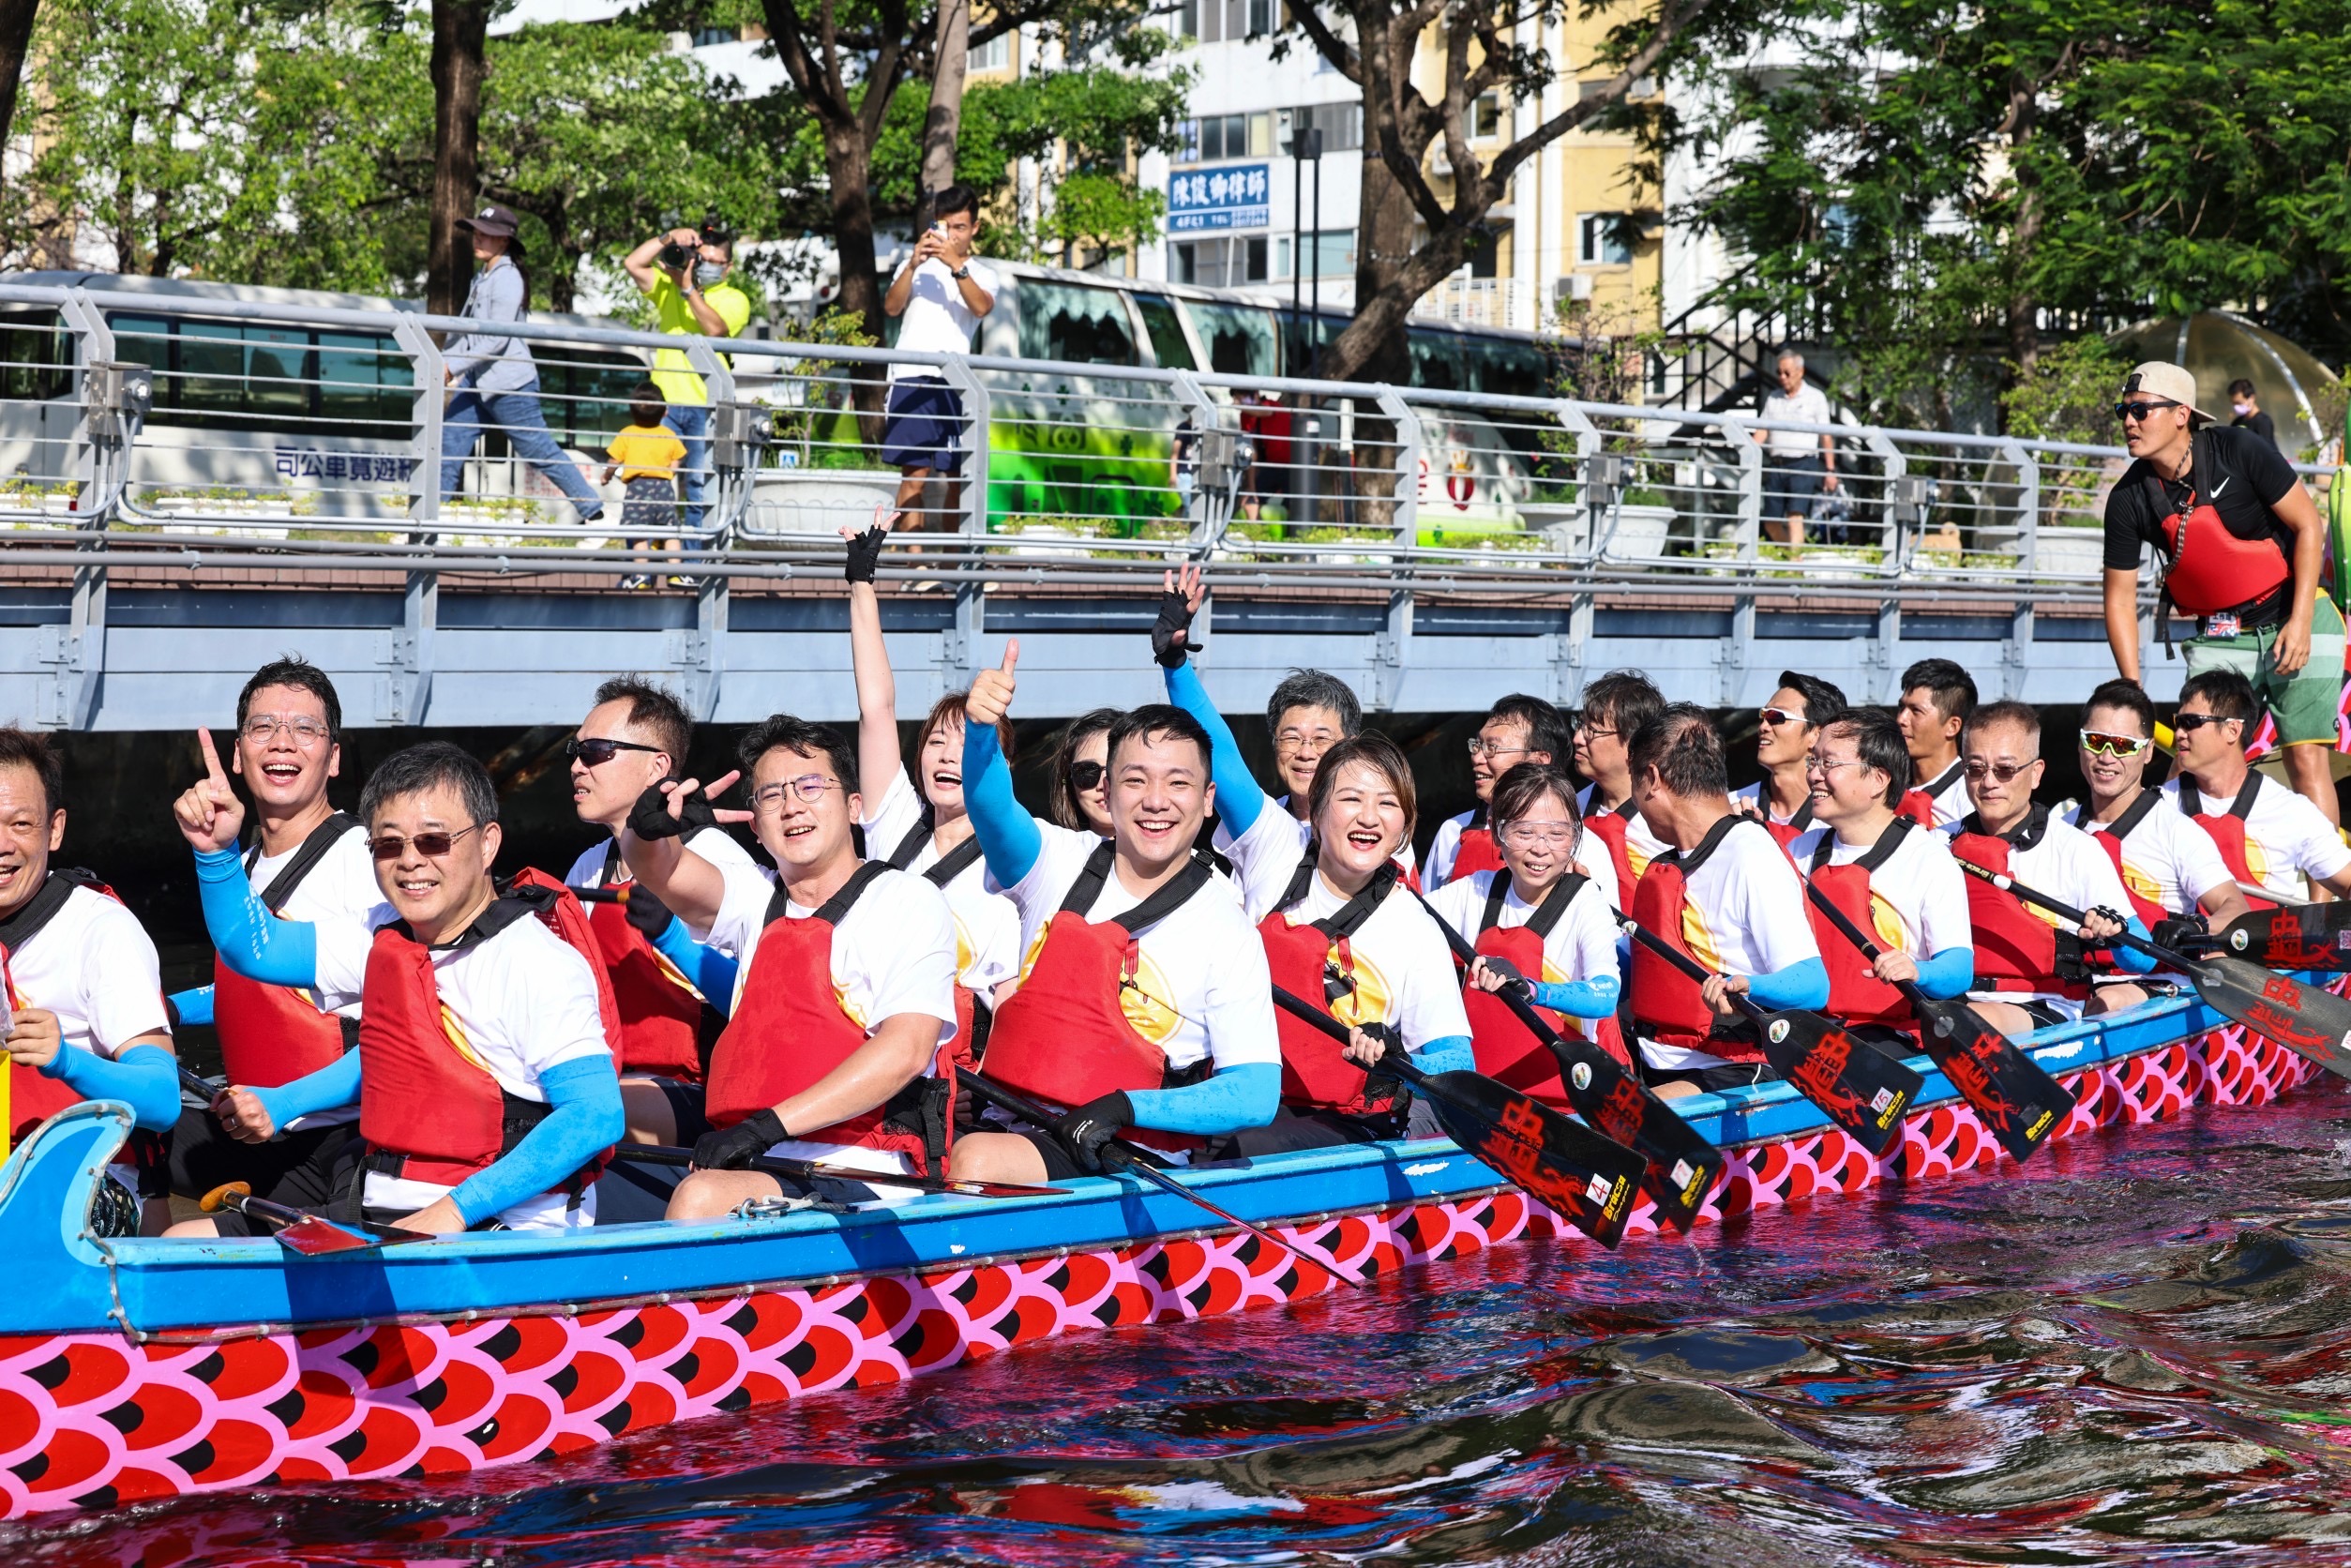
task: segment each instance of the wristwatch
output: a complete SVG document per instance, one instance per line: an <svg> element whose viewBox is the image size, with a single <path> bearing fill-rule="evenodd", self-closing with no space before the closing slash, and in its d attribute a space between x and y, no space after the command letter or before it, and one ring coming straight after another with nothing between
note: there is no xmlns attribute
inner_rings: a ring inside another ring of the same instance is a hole
<svg viewBox="0 0 2351 1568"><path fill-rule="evenodd" d="M957 280L963 280L969 278L969 265L968 262L965 265L951 269L951 276Z"/></svg>

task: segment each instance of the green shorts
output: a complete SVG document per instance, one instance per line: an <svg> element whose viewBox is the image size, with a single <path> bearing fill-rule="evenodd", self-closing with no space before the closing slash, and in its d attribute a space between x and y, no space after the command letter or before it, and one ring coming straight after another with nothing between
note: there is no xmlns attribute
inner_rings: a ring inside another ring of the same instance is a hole
<svg viewBox="0 0 2351 1568"><path fill-rule="evenodd" d="M2339 706L2344 681L2345 630L2343 614L2323 593L2317 599L2312 626L2309 659L2293 676L2281 675L2271 664L2269 652L2279 627L2225 638L2197 637L2185 643L2186 669L2192 677L2211 670L2230 670L2244 676L2276 723L2280 746L2336 742Z"/></svg>

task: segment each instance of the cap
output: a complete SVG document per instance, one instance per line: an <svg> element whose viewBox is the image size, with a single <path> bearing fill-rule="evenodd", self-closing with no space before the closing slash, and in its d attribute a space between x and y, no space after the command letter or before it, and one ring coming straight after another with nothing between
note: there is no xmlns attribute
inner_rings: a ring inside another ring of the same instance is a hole
<svg viewBox="0 0 2351 1568"><path fill-rule="evenodd" d="M2196 390L2194 376L2185 368L2172 362L2151 361L2135 366L2123 382L2124 394L2143 394L2187 406L2196 417L2211 421L2215 416L2195 405Z"/></svg>
<svg viewBox="0 0 2351 1568"><path fill-rule="evenodd" d="M517 231L520 221L509 208L496 204L484 205L479 213L472 217L459 219L455 226L460 230L470 229L495 237L511 237Z"/></svg>

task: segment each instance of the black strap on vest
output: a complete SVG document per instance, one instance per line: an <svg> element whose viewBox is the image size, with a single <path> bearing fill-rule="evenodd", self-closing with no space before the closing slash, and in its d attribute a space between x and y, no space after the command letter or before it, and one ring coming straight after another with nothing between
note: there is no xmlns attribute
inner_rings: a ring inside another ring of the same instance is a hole
<svg viewBox="0 0 2351 1568"><path fill-rule="evenodd" d="M362 830L362 823L345 812L334 812L305 838L258 897L270 913L279 913L298 886L347 833ZM261 857L261 845L258 838L246 854L244 867L249 876Z"/></svg>
<svg viewBox="0 0 2351 1568"><path fill-rule="evenodd" d="M1811 798L1808 793L1794 816L1784 825L1799 832L1809 830L1814 821Z"/></svg>
<svg viewBox="0 0 2351 1568"><path fill-rule="evenodd" d="M2160 802L2160 790L2143 788L2138 798L2112 823L2104 824L2102 829L2118 842L2127 838ZM2087 803L2078 808L2072 824L2087 832ZM2182 792L2191 787L2183 776Z"/></svg>
<svg viewBox="0 0 2351 1568"><path fill-rule="evenodd" d="M465 929L447 942L432 944L429 950L438 952L464 949L486 942L523 917L543 915L553 909L560 896L557 889L535 885L497 889L499 894ZM407 921L394 921L387 927L413 943L417 940Z"/></svg>
<svg viewBox="0 0 2351 1568"><path fill-rule="evenodd" d="M2035 802L2016 827L2005 833L1994 833L1983 823L1980 814L1972 812L1959 823L1960 833L1998 838L2016 850L2027 850L2037 847L2046 836L2051 817L2046 806Z"/></svg>
<svg viewBox="0 0 2351 1568"><path fill-rule="evenodd" d="M1564 913L1590 880L1580 872L1571 872L1549 889L1543 902L1534 906L1523 927L1545 942ZM1496 871L1483 912L1478 929L1480 934L1498 926L1511 884L1511 874L1506 868Z"/></svg>
<svg viewBox="0 0 2351 1568"><path fill-rule="evenodd" d="M78 886L98 887L102 885L94 873L77 868L53 868L49 872L42 887L0 926L0 955L19 952L53 920Z"/></svg>
<svg viewBox="0 0 2351 1568"><path fill-rule="evenodd" d="M942 855L921 874L935 886L943 889L982 858L983 848L975 833Z"/></svg>
<svg viewBox="0 0 2351 1568"><path fill-rule="evenodd" d="M1377 868L1365 886L1332 914L1311 923L1332 939L1350 938L1373 914L1400 880L1401 872L1392 860ZM1319 857L1319 847L1311 842L1275 907L1274 912L1286 911L1304 899L1311 887Z"/></svg>
<svg viewBox="0 0 2351 1568"><path fill-rule="evenodd" d="M1686 880L1695 876L1703 864L1712 855L1730 832L1741 823L1753 823L1755 820L1732 812L1720 819L1710 828L1697 846L1686 854L1677 850L1667 850L1651 861L1651 865L1670 863L1678 867Z"/></svg>
<svg viewBox="0 0 2351 1568"><path fill-rule="evenodd" d="M1867 874L1872 874L1886 863L1899 848L1910 831L1918 825L1913 819L1897 815L1867 852L1851 864L1858 866ZM1831 865L1831 857L1837 839L1834 831L1831 830L1823 835L1812 856L1809 869L1815 873Z"/></svg>
<svg viewBox="0 0 2351 1568"><path fill-rule="evenodd" d="M1197 853L1182 871L1136 906L1109 918L1132 935L1167 918L1207 884L1215 872L1208 860ZM1086 918L1107 884L1114 863L1115 845L1105 841L1092 852L1060 908Z"/></svg>
<svg viewBox="0 0 2351 1568"><path fill-rule="evenodd" d="M1955 761L1937 777L1917 788L1931 799L1938 799L1956 778L1964 774L1965 762L1964 758Z"/></svg>
<svg viewBox="0 0 2351 1568"><path fill-rule="evenodd" d="M808 916L837 927L867 887L886 871L894 868L882 861L863 861L841 888ZM764 925L790 918L791 902L786 886L779 877L764 916Z"/></svg>
<svg viewBox="0 0 2351 1568"><path fill-rule="evenodd" d="M886 858L886 864L897 869L911 869L912 862L923 845L935 831L930 812L927 805L916 822Z"/></svg>
<svg viewBox="0 0 2351 1568"><path fill-rule="evenodd" d="M2226 813L2242 821L2248 820L2262 784L2261 774L2249 769L2244 782ZM2183 813L2192 817L2205 815L2203 799L2192 776L2182 773L2178 782L2178 801Z"/></svg>

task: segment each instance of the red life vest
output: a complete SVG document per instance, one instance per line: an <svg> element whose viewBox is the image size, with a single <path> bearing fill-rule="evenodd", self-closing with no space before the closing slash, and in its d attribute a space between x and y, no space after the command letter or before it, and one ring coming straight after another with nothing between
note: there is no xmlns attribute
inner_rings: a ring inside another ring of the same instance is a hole
<svg viewBox="0 0 2351 1568"><path fill-rule="evenodd" d="M363 1077L360 1130L368 1148L367 1169L450 1187L495 1163L552 1110L550 1106L506 1093L492 1074L470 1055L458 1023L440 1001L432 950L415 940L403 921L378 928L365 970L359 1043ZM608 1045L619 1033L619 1016L584 912L567 886L526 867L449 947L469 947L489 942L521 918L535 917L587 960L597 988L600 1017ZM578 1194L600 1173L608 1149L550 1191Z"/></svg>
<svg viewBox="0 0 2351 1568"><path fill-rule="evenodd" d="M1769 801L1760 789L1756 800L1761 814L1757 818L1784 849L1814 825L1812 804L1809 796L1801 804L1796 815L1784 823L1771 820Z"/></svg>
<svg viewBox="0 0 2351 1568"><path fill-rule="evenodd" d="M50 871L41 888L0 927L0 980L11 1016L18 1009L40 1004L19 994L9 964L9 956L20 951L53 920L77 887L87 887L109 897L117 897L112 889L84 869L60 868ZM11 1061L7 1066L8 1077L8 1143L11 1148L50 1117L82 1100L80 1093L37 1068ZM128 1152L143 1165L145 1150L135 1147ZM149 1139L151 1135L137 1132L133 1139ZM60 1049L79 1048L61 1044Z"/></svg>
<svg viewBox="0 0 2351 1568"><path fill-rule="evenodd" d="M1473 986L1464 988L1465 1010L1470 1026L1477 1070L1560 1110L1571 1108L1556 1054L1531 1032L1499 996ZM1484 909L1474 945L1477 954L1504 960L1530 980L1540 982L1545 972L1545 946L1548 937L1590 880L1574 871L1553 885L1522 926L1505 928L1499 925L1511 878L1507 868L1495 874ZM1617 1020L1612 1017L1598 1020L1593 1041L1623 1065L1632 1066ZM1584 1031L1583 1021L1538 1005L1534 1011L1560 1034L1572 1036Z"/></svg>
<svg viewBox="0 0 2351 1568"><path fill-rule="evenodd" d="M2263 880L2253 873L2247 852L2247 822L2263 782L2261 775L2249 769L2244 783L2226 811L2217 815L2208 813L2193 779L2183 773L2178 781L2178 807L2212 838L2234 879L2259 886ZM2278 907L2275 901L2246 895L2249 907L2265 911Z"/></svg>
<svg viewBox="0 0 2351 1568"><path fill-rule="evenodd" d="M1919 1034L1919 1023L1908 999L1897 987L1876 978L1861 950L1807 899L1807 911L1830 981L1829 1013L1849 1023L1874 1024ZM1836 839L1833 830L1826 832L1814 851L1807 880L1860 930L1876 938L1871 874L1889 860L1917 825L1910 818L1897 815L1866 853L1843 866L1830 864Z"/></svg>
<svg viewBox="0 0 2351 1568"><path fill-rule="evenodd" d="M1628 838L1629 822L1636 813L1633 801L1629 798L1618 807L1585 815L1584 827L1603 842L1608 850L1617 877L1618 896L1622 908L1631 909L1637 881L1631 865Z"/></svg>
<svg viewBox="0 0 2351 1568"><path fill-rule="evenodd" d="M1273 984L1304 999L1319 999L1335 1013L1336 1004L1357 989L1351 939L1396 886L1401 875L1392 861L1378 868L1365 887L1332 914L1318 920L1293 924L1283 912L1304 899L1315 875L1317 851L1311 842L1282 898L1258 924ZM1366 1071L1346 1057L1339 1044L1281 1008L1275 1010L1282 1063L1281 1099L1296 1110L1330 1111L1359 1118L1383 1114L1394 1106L1394 1079L1382 1078L1375 1089Z"/></svg>
<svg viewBox="0 0 2351 1568"><path fill-rule="evenodd" d="M1637 1034L1660 1044L1706 1052L1731 1063L1753 1063L1764 1060L1759 1044L1726 1032L1734 1021L1720 1018L1703 998L1699 985L1645 944L1635 942L1631 955L1632 1007ZM1634 918L1673 948L1691 957L1685 936L1688 882L1733 830L1753 821L1733 813L1717 822L1689 855L1671 851L1653 859L1643 874L1632 902Z"/></svg>
<svg viewBox="0 0 2351 1568"><path fill-rule="evenodd" d="M1965 764L1963 760L1954 762L1938 776L1923 785L1907 788L1896 810L1925 827L1937 827L1936 804L1963 773Z"/></svg>
<svg viewBox="0 0 2351 1568"><path fill-rule="evenodd" d="M310 993L301 988L261 983L235 972L216 952L214 966L214 1018L229 1083L264 1088L279 1087L336 1063L357 1040L357 1021L321 1011ZM363 831L363 823L339 811L311 832L259 897L271 913L279 913L294 891L347 833ZM261 853L258 844L246 856L249 875Z"/></svg>
<svg viewBox="0 0 2351 1568"><path fill-rule="evenodd" d="M706 1051L724 1021L628 917L623 905L600 902L587 908L587 922L595 941L595 957L611 988L621 1024L614 1055L620 1072L661 1076L687 1082L701 1082L706 1070ZM628 882L616 841L608 850L598 885L609 889Z"/></svg>
<svg viewBox="0 0 2351 1568"><path fill-rule="evenodd" d="M1115 1091L1154 1090L1199 1080L1214 1071L1208 1059L1184 1075L1171 1072L1164 1050L1135 1029L1122 1006L1123 992L1137 988L1140 932L1167 918L1208 883L1214 872L1207 861L1197 858L1137 906L1098 923L1085 919L1112 872L1115 846L1106 841L1095 848L1040 938L1035 957L1019 988L997 1013L983 1067L985 1075L1060 1107L1077 1107ZM1192 1149L1204 1139L1134 1128L1127 1136L1158 1149Z"/></svg>
<svg viewBox="0 0 2351 1568"><path fill-rule="evenodd" d="M704 1112L714 1126L730 1126L814 1087L867 1043L867 1029L845 1013L836 991L831 960L836 930L866 890L891 868L882 862L867 861L824 903L804 919L791 916L788 891L778 882L736 1007L713 1052ZM800 1140L886 1150L904 1155L918 1172L942 1168L952 1120L953 1078L947 1075L914 1079L883 1105L830 1126L791 1134ZM951 1059L954 1042L943 1042L934 1063Z"/></svg>
<svg viewBox="0 0 2351 1568"><path fill-rule="evenodd" d="M1447 877L1448 881L1459 880L1482 871L1500 869L1503 864L1488 822L1488 807L1482 804L1471 814L1459 836L1455 856Z"/></svg>
<svg viewBox="0 0 2351 1568"><path fill-rule="evenodd" d="M2274 526L2264 537L2241 539L2230 531L2211 500L2199 500L2194 478L2189 479L2187 503L2174 504L2150 467L2142 474L2152 513L2162 519L2163 549L2168 562L2163 591L2172 604L2200 619L2223 611L2276 613L2292 576L2284 539ZM2219 466L2217 454L2207 441L2207 473Z"/></svg>
<svg viewBox="0 0 2351 1568"><path fill-rule="evenodd" d="M2114 865L2137 916L2146 927L2151 930L2157 922L2175 912L2142 896L2132 886L2123 867L2123 843L2160 801L2160 791L2143 788L2138 798L2114 822L2092 832L2087 822L2087 806L2078 807L2071 823L2090 835Z"/></svg>
<svg viewBox="0 0 2351 1568"><path fill-rule="evenodd" d="M1977 989L2057 994L2077 999L2087 998L2090 989L2078 933L2053 927L2012 894L1979 878L1969 877L1967 890L1974 943ZM2049 829L2047 807L2035 805L2021 826L2006 837L1987 833L1975 813L1965 819L1950 848L1956 856L2000 875L2009 872L2012 850L2036 845Z"/></svg>

